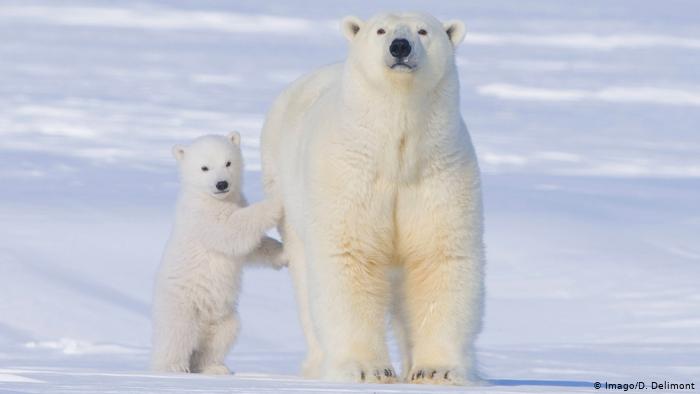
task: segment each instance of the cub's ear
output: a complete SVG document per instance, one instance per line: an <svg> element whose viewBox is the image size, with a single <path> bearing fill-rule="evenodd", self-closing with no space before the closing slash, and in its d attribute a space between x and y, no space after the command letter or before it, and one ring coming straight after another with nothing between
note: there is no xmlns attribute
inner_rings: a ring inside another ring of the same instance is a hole
<svg viewBox="0 0 700 394"><path fill-rule="evenodd" d="M235 145L240 145L241 140L240 133L236 131L231 131L227 136L228 140L232 142Z"/></svg>
<svg viewBox="0 0 700 394"><path fill-rule="evenodd" d="M171 151L174 158L178 161L182 160L185 154L185 147L181 145L178 144L173 146Z"/></svg>
<svg viewBox="0 0 700 394"><path fill-rule="evenodd" d="M341 24L341 30L348 41L352 41L363 26L363 22L358 18L354 16L347 16L342 19Z"/></svg>
<svg viewBox="0 0 700 394"><path fill-rule="evenodd" d="M453 47L456 47L464 40L466 32L466 28L463 22L458 20L451 20L443 24L445 30L449 38L452 43Z"/></svg>

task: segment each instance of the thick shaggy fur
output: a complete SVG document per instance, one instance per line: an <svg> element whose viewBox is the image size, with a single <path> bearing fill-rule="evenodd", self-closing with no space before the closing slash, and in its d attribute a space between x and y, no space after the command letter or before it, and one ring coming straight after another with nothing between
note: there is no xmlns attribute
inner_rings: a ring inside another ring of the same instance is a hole
<svg viewBox="0 0 700 394"><path fill-rule="evenodd" d="M182 184L173 231L166 247L156 281L153 310L153 342L152 369L161 372L199 372L209 374L230 374L223 361L235 339L239 326L236 308L241 279L241 271L244 262L272 264L278 268L286 263L279 242L265 236L265 231L276 226L281 215L281 201L269 200L248 206L241 192L242 164L238 133L232 133L229 137L207 136L197 139L189 147L175 146L173 152L178 161ZM216 184L223 181L228 183L228 190L224 192L216 188Z"/></svg>
<svg viewBox="0 0 700 394"><path fill-rule="evenodd" d="M351 45L346 63L321 68L295 82L278 97L268 115L262 135L263 173L268 196L283 196L285 214L282 234L295 283L302 322L309 347L303 374L342 381L392 382L397 380L388 355L386 340L387 315L391 314L403 354L403 376L412 383L465 384L474 380L474 342L480 329L482 315L484 256L482 237L482 202L479 171L474 149L459 110L459 85L453 50L465 36L462 22L441 23L427 14L379 15L365 22L353 17L344 18L342 28ZM391 68L390 45L395 38L406 38L413 48L406 67Z"/></svg>

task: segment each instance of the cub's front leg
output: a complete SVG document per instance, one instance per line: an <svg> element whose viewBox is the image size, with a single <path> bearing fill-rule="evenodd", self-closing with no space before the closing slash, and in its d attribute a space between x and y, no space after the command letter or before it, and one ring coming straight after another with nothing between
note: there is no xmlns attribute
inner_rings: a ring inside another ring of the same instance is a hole
<svg viewBox="0 0 700 394"><path fill-rule="evenodd" d="M237 210L230 215L224 223L195 222L192 231L207 249L231 256L246 256L260 245L266 231L276 226L281 218L283 211L281 199L276 198L262 201Z"/></svg>

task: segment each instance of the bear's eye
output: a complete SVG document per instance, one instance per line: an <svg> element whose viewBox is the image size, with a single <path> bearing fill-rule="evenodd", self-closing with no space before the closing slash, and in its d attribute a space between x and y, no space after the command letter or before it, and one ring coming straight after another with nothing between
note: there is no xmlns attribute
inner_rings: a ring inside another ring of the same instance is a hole
<svg viewBox="0 0 700 394"><path fill-rule="evenodd" d="M424 29L419 29L418 32L419 35L427 35L427 31Z"/></svg>
<svg viewBox="0 0 700 394"><path fill-rule="evenodd" d="M229 161L226 163L226 167L230 167L231 166L231 162Z"/></svg>
<svg viewBox="0 0 700 394"><path fill-rule="evenodd" d="M209 170L207 166L203 166L202 165L201 170L205 172Z"/></svg>
<svg viewBox="0 0 700 394"><path fill-rule="evenodd" d="M377 34L380 35L382 35L386 33L385 29L381 28L377 30Z"/></svg>

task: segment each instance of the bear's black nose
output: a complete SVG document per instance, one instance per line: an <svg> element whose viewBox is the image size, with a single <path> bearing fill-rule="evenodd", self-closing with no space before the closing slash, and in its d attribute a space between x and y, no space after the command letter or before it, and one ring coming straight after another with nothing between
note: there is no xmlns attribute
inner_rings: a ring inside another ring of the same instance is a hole
<svg viewBox="0 0 700 394"><path fill-rule="evenodd" d="M404 39L394 39L391 44L389 48L391 55L397 58L402 58L406 57L410 54L411 50L411 46L408 40Z"/></svg>
<svg viewBox="0 0 700 394"><path fill-rule="evenodd" d="M216 187L219 191L223 191L227 190L229 185L227 181L219 181L218 183L217 181Z"/></svg>

